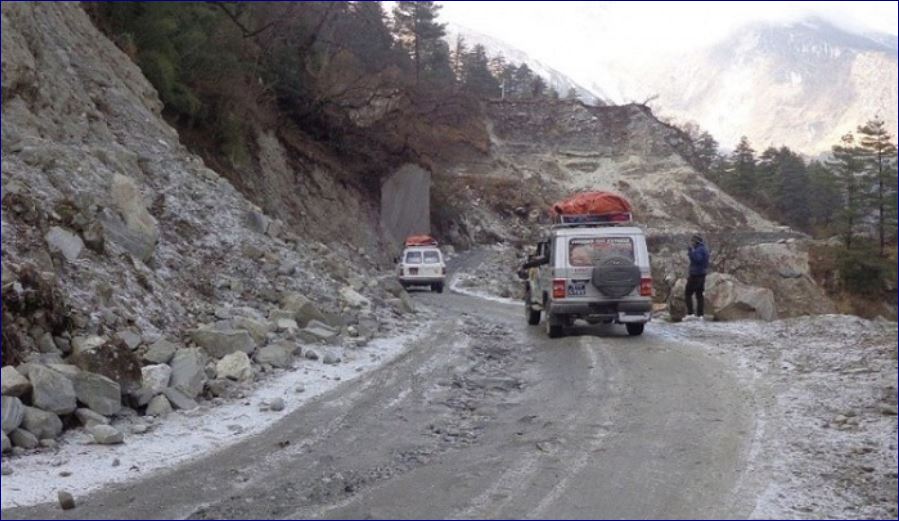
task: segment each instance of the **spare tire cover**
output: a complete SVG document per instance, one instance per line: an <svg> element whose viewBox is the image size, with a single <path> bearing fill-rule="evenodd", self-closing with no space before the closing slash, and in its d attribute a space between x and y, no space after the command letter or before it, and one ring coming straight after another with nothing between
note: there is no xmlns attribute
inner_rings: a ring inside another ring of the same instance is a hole
<svg viewBox="0 0 899 521"><path fill-rule="evenodd" d="M636 286L640 283L641 275L639 268L627 257L614 255L600 259L594 266L592 276L592 282L595 287L606 296L613 298L621 298L631 293Z"/></svg>

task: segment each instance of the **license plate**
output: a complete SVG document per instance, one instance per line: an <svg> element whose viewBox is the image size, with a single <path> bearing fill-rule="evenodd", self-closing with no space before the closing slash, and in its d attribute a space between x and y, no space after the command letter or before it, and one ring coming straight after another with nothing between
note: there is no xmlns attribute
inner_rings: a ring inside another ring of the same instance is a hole
<svg viewBox="0 0 899 521"><path fill-rule="evenodd" d="M567 294L570 296L586 296L586 284L582 282L570 282L567 286Z"/></svg>
<svg viewBox="0 0 899 521"><path fill-rule="evenodd" d="M410 275L417 275L419 271L419 269L417 268L409 268L409 271Z"/></svg>

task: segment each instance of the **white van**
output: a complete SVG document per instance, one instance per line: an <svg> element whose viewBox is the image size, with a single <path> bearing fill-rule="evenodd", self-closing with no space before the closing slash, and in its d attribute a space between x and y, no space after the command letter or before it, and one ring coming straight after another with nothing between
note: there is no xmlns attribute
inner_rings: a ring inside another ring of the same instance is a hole
<svg viewBox="0 0 899 521"><path fill-rule="evenodd" d="M405 289L412 286L429 286L431 290L439 293L443 293L446 275L446 266L441 252L437 246L410 246L405 248L399 260L398 269L398 280Z"/></svg>

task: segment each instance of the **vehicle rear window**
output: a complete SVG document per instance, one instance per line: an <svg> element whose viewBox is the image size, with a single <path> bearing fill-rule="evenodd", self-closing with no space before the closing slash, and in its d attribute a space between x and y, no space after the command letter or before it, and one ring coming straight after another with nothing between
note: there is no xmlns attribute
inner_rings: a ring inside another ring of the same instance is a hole
<svg viewBox="0 0 899 521"><path fill-rule="evenodd" d="M417 251L406 252L405 261L406 264L422 264L422 252Z"/></svg>
<svg viewBox="0 0 899 521"><path fill-rule="evenodd" d="M440 257L438 251L424 251L424 264L436 264L440 263Z"/></svg>
<svg viewBox="0 0 899 521"><path fill-rule="evenodd" d="M569 264L572 266L590 266L602 258L614 255L623 256L628 258L634 261L634 250L633 241L628 237L603 237L599 238L572 238L569 242Z"/></svg>

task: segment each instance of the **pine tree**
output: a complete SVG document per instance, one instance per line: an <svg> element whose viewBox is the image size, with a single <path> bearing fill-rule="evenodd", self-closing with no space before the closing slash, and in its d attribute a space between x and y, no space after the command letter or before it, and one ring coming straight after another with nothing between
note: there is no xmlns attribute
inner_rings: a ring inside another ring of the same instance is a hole
<svg viewBox="0 0 899 521"><path fill-rule="evenodd" d="M754 184L756 188L751 195L754 202L760 207L770 209L774 208L781 195L780 190L780 179L779 179L781 164L790 153L789 149L784 147L779 150L773 147L767 147L758 158L754 178Z"/></svg>
<svg viewBox="0 0 899 521"><path fill-rule="evenodd" d="M724 181L726 186L736 195L743 197L751 196L755 185L756 162L754 149L752 149L747 137L743 136L731 156L731 169Z"/></svg>
<svg viewBox="0 0 899 521"><path fill-rule="evenodd" d="M897 196L897 175L893 165L897 155L896 145L892 141L892 137L886 129L883 120L873 119L858 128L859 144L865 155L865 169L873 183L873 201L877 215L877 225L880 256L885 255L885 246L888 231L895 231L897 223L895 204Z"/></svg>
<svg viewBox="0 0 899 521"><path fill-rule="evenodd" d="M782 147L777 153L776 176L776 182L772 181L772 185L777 185L772 195L778 211L790 225L800 228L805 228L809 225L810 215L808 204L808 177L805 163L800 156L786 147Z"/></svg>
<svg viewBox="0 0 899 521"><path fill-rule="evenodd" d="M513 98L518 99L525 99L531 97L534 77L533 73L527 64L522 63L519 67L512 66L511 83L507 89L507 93Z"/></svg>
<svg viewBox="0 0 899 521"><path fill-rule="evenodd" d="M719 153L719 144L710 133L706 131L702 131L698 137L693 143L696 154L698 165L700 172L708 177Z"/></svg>
<svg viewBox="0 0 899 521"><path fill-rule="evenodd" d="M828 164L835 176L842 196L842 208L839 212L840 223L847 249L852 247L853 239L862 221L865 212L864 173L864 155L857 144L854 135L850 133L843 136L840 144L832 147L833 159Z"/></svg>
<svg viewBox="0 0 899 521"><path fill-rule="evenodd" d="M565 96L566 101L567 100L578 100L579 98L577 89L574 87L569 87L569 88Z"/></svg>
<svg viewBox="0 0 899 521"><path fill-rule="evenodd" d="M395 30L403 44L411 54L414 66L416 82L420 81L423 75L428 73L429 67L432 76L439 77L446 75L441 60L445 60L446 70L450 70L449 65L449 54L448 47L442 38L445 34L445 25L436 21L441 6L432 1L398 1L393 10Z"/></svg>
<svg viewBox="0 0 899 521"><path fill-rule="evenodd" d="M548 92L547 95L548 98L553 101L558 101L560 98L559 92L553 87L551 87Z"/></svg>
<svg viewBox="0 0 899 521"><path fill-rule="evenodd" d="M463 88L467 91L484 98L492 98L497 97L500 93L500 85L496 78L491 74L489 67L490 63L483 45L478 44L469 52L463 57L461 75Z"/></svg>
<svg viewBox="0 0 899 521"><path fill-rule="evenodd" d="M544 79L540 75L536 75L531 83L531 98L536 99L542 98L545 94L547 89L547 84Z"/></svg>
<svg viewBox="0 0 899 521"><path fill-rule="evenodd" d="M836 177L827 166L818 161L813 161L807 167L809 181L807 201L808 200L810 220L812 225L828 228L833 224L835 217L835 210L841 207L843 203Z"/></svg>
<svg viewBox="0 0 899 521"><path fill-rule="evenodd" d="M464 83L463 70L463 63L465 56L468 52L468 50L463 35L457 35L455 43L451 52L451 63L452 69L457 79L460 83Z"/></svg>

